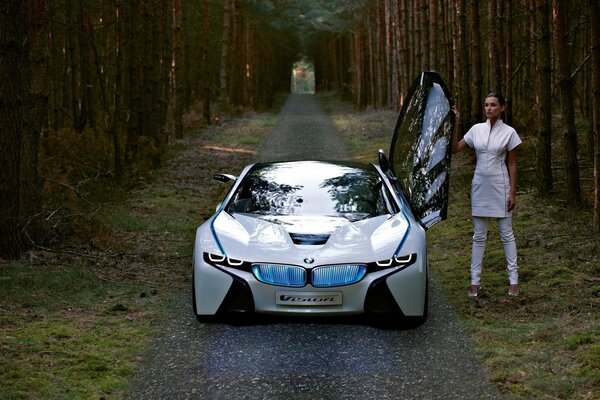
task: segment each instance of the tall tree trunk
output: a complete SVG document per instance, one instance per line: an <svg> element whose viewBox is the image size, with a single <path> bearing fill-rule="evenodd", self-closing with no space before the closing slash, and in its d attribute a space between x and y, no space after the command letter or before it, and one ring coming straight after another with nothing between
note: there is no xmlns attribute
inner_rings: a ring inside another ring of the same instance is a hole
<svg viewBox="0 0 600 400"><path fill-rule="evenodd" d="M368 104L374 105L376 102L375 67L375 54L376 48L374 45L373 22L373 12L370 6L368 12L367 33L368 53L368 57L369 79L367 80L369 88L369 97Z"/></svg>
<svg viewBox="0 0 600 400"><path fill-rule="evenodd" d="M210 75L208 51L209 30L210 24L210 11L209 0L203 0L202 17L201 63L202 96L203 114L204 119L207 124L211 123L211 89L210 81L211 83Z"/></svg>
<svg viewBox="0 0 600 400"><path fill-rule="evenodd" d="M71 97L72 93L70 84L72 71L71 68L71 35L69 29L65 28L63 42L64 50L60 50L63 55L63 69L61 75L57 75L56 80L61 82L61 103L60 107L62 116L62 122L59 126L59 128L67 126L71 127L73 122L74 116L71 116L71 119L68 118L72 103ZM66 6L63 15L63 20L61 21L64 25L66 27L70 26L71 22L70 10L72 6L70 2L66 2Z"/></svg>
<svg viewBox="0 0 600 400"><path fill-rule="evenodd" d="M231 4L231 43L229 63L230 63L228 90L228 95L231 105L236 106L236 111L240 111L240 106L243 106L243 79L245 67L245 54L243 44L244 17L239 8L242 4L234 0ZM338 64L334 63L336 68Z"/></svg>
<svg viewBox="0 0 600 400"><path fill-rule="evenodd" d="M513 0L504 0L505 9L504 10L504 27L503 31L505 40L504 42L505 58L505 72L504 70L505 78L504 91L506 100L505 115L506 124L513 125L513 81L512 77L513 73L513 37L512 33L513 27L512 4Z"/></svg>
<svg viewBox="0 0 600 400"><path fill-rule="evenodd" d="M384 75L383 71L385 62L384 57L384 52L382 51L383 45L382 35L383 29L381 25L382 17L381 0L378 0L376 9L375 40L375 69L375 79L377 84L376 89L376 98L374 103L376 107L382 107L384 103L384 80L383 82Z"/></svg>
<svg viewBox="0 0 600 400"><path fill-rule="evenodd" d="M170 138L169 133L173 130L168 121L169 108L172 103L173 86L170 78L174 76L173 65L173 12L171 0L160 0L158 13L157 28L158 36L156 40L160 43L158 52L160 61L158 72L158 84L156 90L156 96L157 100L155 106L156 112L159 116L157 123L159 141L158 149L161 153L165 151L164 145L169 143ZM156 165L160 164L160 158L156 158Z"/></svg>
<svg viewBox="0 0 600 400"><path fill-rule="evenodd" d="M588 0L588 6L590 21L590 29L592 56L591 71L592 69L592 123L594 135L594 223L596 230L600 231L600 29L599 25L600 13L600 6L597 0Z"/></svg>
<svg viewBox="0 0 600 400"><path fill-rule="evenodd" d="M393 1L391 7L392 31L392 70L391 74L392 82L391 90L392 96L392 102L391 107L394 109L399 109L401 98L401 72L400 68L401 62L401 47L402 49L400 38L400 21L398 7L398 1Z"/></svg>
<svg viewBox="0 0 600 400"><path fill-rule="evenodd" d="M384 106L389 107L392 101L391 81L393 78L393 73L391 68L393 55L392 44L392 38L389 0L384 0L383 14L384 24L384 48L385 60L383 73L386 78L385 83L385 91Z"/></svg>
<svg viewBox="0 0 600 400"><path fill-rule="evenodd" d="M501 72L502 64L500 61L500 57L498 45L498 39L502 33L500 30L498 14L498 9L497 0L490 0L488 3L488 27L489 31L488 38L488 73L490 84L494 91L503 92Z"/></svg>
<svg viewBox="0 0 600 400"><path fill-rule="evenodd" d="M416 59L415 64L415 69L413 72L413 76L417 75L419 71L423 70L426 66L426 63L424 59L424 45L425 37L423 32L423 28L424 24L422 21L425 17L423 14L423 9L421 6L422 2L427 0L419 0L413 2L416 11L414 17L414 30L415 28L414 37L414 51L413 55Z"/></svg>
<svg viewBox="0 0 600 400"><path fill-rule="evenodd" d="M409 33L410 19L407 4L408 0L400 0L400 22L398 26L400 41L400 60L401 92L401 96L399 102L399 106L403 105L404 97L410 85L410 75L409 48L410 50Z"/></svg>
<svg viewBox="0 0 600 400"><path fill-rule="evenodd" d="M27 21L26 19L28 53L27 78L29 82L28 88L28 119L23 131L20 173L20 191L21 213L23 219L23 232L29 245L37 244L41 240L45 224L40 214L41 208L41 188L38 171L38 159L40 139L43 127L47 124L48 98L48 59L47 36L48 29L45 0L27 0Z"/></svg>
<svg viewBox="0 0 600 400"><path fill-rule="evenodd" d="M398 5L398 1L394 1L392 9L393 33L392 39L394 44L393 65L393 85L392 108L399 111L402 99L402 60L401 56L402 48L401 32L400 11Z"/></svg>
<svg viewBox="0 0 600 400"><path fill-rule="evenodd" d="M229 85L230 53L231 38L232 16L232 5L235 0L223 0L223 18L221 48L220 81L220 99L223 107L229 103L228 93L229 91Z"/></svg>
<svg viewBox="0 0 600 400"><path fill-rule="evenodd" d="M21 232L19 176L20 172L21 139L23 135L24 104L27 100L25 77L21 74L27 63L27 51L22 44L26 42L25 19L26 7L18 0L0 2L0 45L3 50L0 54L0 206L0 257L17 258L25 248Z"/></svg>
<svg viewBox="0 0 600 400"><path fill-rule="evenodd" d="M573 88L574 80L570 72L569 54L566 35L566 5L564 0L554 0L553 5L553 9L556 55L558 67L558 81L560 93L562 116L564 121L565 129L563 136L563 145L567 195L567 203L571 205L580 205L582 201L579 174L579 166L577 156L578 149L575 122L575 117Z"/></svg>
<svg viewBox="0 0 600 400"><path fill-rule="evenodd" d="M181 138L183 134L183 121L182 121L185 105L185 96L187 85L185 81L185 70L184 66L186 62L184 48L184 33L182 28L183 12L181 0L172 0L173 17L174 25L173 33L174 51L175 101L173 113L174 122L173 124L175 138Z"/></svg>
<svg viewBox="0 0 600 400"><path fill-rule="evenodd" d="M110 118L111 118L106 90L106 86L104 80L104 74L105 74L102 63L94 38L93 25L89 13L85 12L83 14L84 21L82 25L84 32L84 39L87 43L87 47L91 50L89 54L93 64L95 67L96 82L95 86L91 81L87 86L97 87L100 100L100 111L102 114L102 127L104 131L107 131L110 124ZM93 115L93 111L89 113Z"/></svg>
<svg viewBox="0 0 600 400"><path fill-rule="evenodd" d="M480 120L483 114L483 110L482 106L483 100L483 74L482 65L481 42L481 35L479 26L480 22L479 15L479 0L470 0L470 12L472 32L472 38L471 63L473 80L472 81L472 92L474 93L472 109L473 113L470 117L470 125Z"/></svg>
<svg viewBox="0 0 600 400"><path fill-rule="evenodd" d="M458 17L458 37L457 42L458 58L456 68L458 70L459 94L458 108L459 106L462 114L467 117L461 119L460 132L466 132L471 123L472 107L470 80L470 73L472 64L469 60L467 35L466 26L467 15L466 10L466 0L455 0L455 4Z"/></svg>
<svg viewBox="0 0 600 400"><path fill-rule="evenodd" d="M536 92L537 102L536 106L537 112L537 122L536 171L537 192L545 196L553 190L553 180L551 164L552 144L552 99L551 76L552 71L551 52L550 15L550 9L549 0L536 0L537 28L537 56L536 60L537 70Z"/></svg>
<svg viewBox="0 0 600 400"><path fill-rule="evenodd" d="M438 25L438 9L437 5L438 1L434 0L429 0L428 9L429 7L429 59L429 69L440 71L440 67L438 59Z"/></svg>
<svg viewBox="0 0 600 400"><path fill-rule="evenodd" d="M123 148L122 144L124 135L124 100L125 98L123 76L127 73L124 64L124 57L126 31L123 14L122 0L114 0L115 24L116 37L115 40L115 58L114 93L112 117L110 128L110 136L112 140L115 175L117 182L122 182L124 169Z"/></svg>
<svg viewBox="0 0 600 400"><path fill-rule="evenodd" d="M363 110L366 106L366 99L364 85L364 44L363 27L361 21L356 21L356 24L352 39L352 46L354 58L354 77L353 81L354 91L353 89L354 97L354 104L358 110Z"/></svg>
<svg viewBox="0 0 600 400"><path fill-rule="evenodd" d="M3 50L0 54L0 245L0 257L16 258L29 246L35 243L41 236L42 224L38 214L41 208L40 187L37 171L37 158L40 132L47 112L47 63L45 2L41 0L32 0L24 1L12 0L0 2L0 46Z"/></svg>
<svg viewBox="0 0 600 400"><path fill-rule="evenodd" d="M443 38L440 42L442 43L442 47L438 46L438 62L440 62L442 71L444 71L444 75L450 79L449 86L453 87L456 81L453 69L455 68L456 62L457 50L455 33L457 22L457 16L450 4L440 8L440 21L442 21L442 29L439 31Z"/></svg>
<svg viewBox="0 0 600 400"><path fill-rule="evenodd" d="M77 82L81 95L79 99L80 118L76 119L76 131L81 132L88 126L95 130L96 124L92 102L93 96L93 86L91 78L92 67L90 62L91 58L90 44L86 29L85 22L87 13L86 8L87 4L83 0L79 0L78 4L77 25L77 32L79 48L78 61L80 73L80 81Z"/></svg>
<svg viewBox="0 0 600 400"><path fill-rule="evenodd" d="M64 125L64 109L61 109L65 84L67 63L66 60L66 53L62 50L66 48L66 35L63 29L56 29L51 31L49 42L50 53L49 54L50 78L50 99L49 103L52 108L49 114L49 127L52 132L58 131ZM59 6L50 4L49 9L49 20L59 21L66 26L65 13L61 8L59 13ZM46 134L44 138L45 145L48 145L48 135ZM46 154L49 154L50 149L45 147Z"/></svg>
<svg viewBox="0 0 600 400"><path fill-rule="evenodd" d="M79 28L79 19L81 12L82 5L81 0L74 5L78 8L73 11L73 2L67 2L67 7L66 12L68 15L69 26L67 50L70 64L69 79L70 77L70 90L71 110L74 129L79 133L83 132L88 121L88 100L86 97L86 92L82 86L87 81L82 63L82 53L81 34L76 35L74 32L80 32L75 27Z"/></svg>

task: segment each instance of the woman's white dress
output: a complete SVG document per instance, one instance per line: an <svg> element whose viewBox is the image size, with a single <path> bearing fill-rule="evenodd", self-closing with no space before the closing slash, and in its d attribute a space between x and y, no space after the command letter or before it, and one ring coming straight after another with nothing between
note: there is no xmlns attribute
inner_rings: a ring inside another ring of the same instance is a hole
<svg viewBox="0 0 600 400"><path fill-rule="evenodd" d="M507 210L507 200L511 190L508 171L505 160L508 151L513 150L522 142L515 129L499 120L495 124L492 130L489 120L484 123L475 124L464 136L466 143L476 151L477 161L472 183L471 195L472 215L478 217L486 217L503 218L511 216L511 212Z"/></svg>

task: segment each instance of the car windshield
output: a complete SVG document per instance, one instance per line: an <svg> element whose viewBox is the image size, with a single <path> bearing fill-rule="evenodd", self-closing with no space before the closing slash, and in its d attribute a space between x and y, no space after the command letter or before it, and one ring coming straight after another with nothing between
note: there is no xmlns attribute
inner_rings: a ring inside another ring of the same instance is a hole
<svg viewBox="0 0 600 400"><path fill-rule="evenodd" d="M396 205L374 166L310 161L291 162L262 164L255 165L244 178L237 190L226 207L226 211L231 214L240 213L262 216L316 216L339 217L354 221L398 212Z"/></svg>

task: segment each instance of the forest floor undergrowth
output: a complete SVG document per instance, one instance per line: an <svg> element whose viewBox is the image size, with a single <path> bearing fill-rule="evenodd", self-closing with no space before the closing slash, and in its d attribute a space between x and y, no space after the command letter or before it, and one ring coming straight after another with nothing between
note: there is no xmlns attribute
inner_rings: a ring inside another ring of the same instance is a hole
<svg viewBox="0 0 600 400"><path fill-rule="evenodd" d="M50 245L33 249L17 262L0 261L0 399L59 398L118 398L143 359L144 346L157 335L171 308L174 294L189 286L195 228L211 214L229 186L212 180L213 172L236 173L253 159L264 137L276 123L276 114L258 113L241 118L223 119L214 127L189 127L185 137L174 144L161 167L126 189L116 186L111 179L97 178L62 186L73 198L62 197L59 205L49 199L46 212L49 223L60 221L61 228ZM600 399L600 330L598 306L600 302L600 235L592 230L590 207L575 210L564 206L560 192L549 198L538 198L532 188L533 142L526 132L519 160L521 175L514 224L520 258L521 294L517 299L506 296L507 284L502 249L496 231L491 230L485 259L482 295L475 301L467 298L471 227L468 194L473 165L471 156L465 153L453 159L449 219L429 230L431 268L489 371L490 377L502 392L515 399ZM359 112L328 94L320 96L337 126L347 140L354 159L375 163L379 147L388 152L397 112L374 110Z"/></svg>

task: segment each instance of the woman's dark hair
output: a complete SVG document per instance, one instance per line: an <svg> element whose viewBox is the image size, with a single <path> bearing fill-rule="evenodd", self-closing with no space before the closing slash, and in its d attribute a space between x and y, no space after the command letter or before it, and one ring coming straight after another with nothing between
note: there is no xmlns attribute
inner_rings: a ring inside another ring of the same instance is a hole
<svg viewBox="0 0 600 400"><path fill-rule="evenodd" d="M493 97L497 98L499 103L501 106L505 106L506 101L503 95L497 92L490 92L486 97L486 98Z"/></svg>

